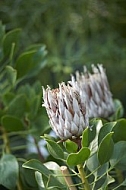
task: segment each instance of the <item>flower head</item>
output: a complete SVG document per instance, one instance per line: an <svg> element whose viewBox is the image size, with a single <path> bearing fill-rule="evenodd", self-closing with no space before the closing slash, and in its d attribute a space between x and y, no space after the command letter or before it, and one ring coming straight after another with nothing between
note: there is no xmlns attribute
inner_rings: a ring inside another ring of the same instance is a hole
<svg viewBox="0 0 126 190"><path fill-rule="evenodd" d="M66 139L74 137L79 137L82 133L84 129L88 126L88 118L87 109L85 104L85 100L82 99L79 94L74 88L64 84L65 83L61 83L60 85L59 83L59 88L51 90L52 89L48 86L46 90L43 87L43 98L44 102L43 105L46 109L49 117L52 128L55 132L60 138L65 140Z"/></svg>
<svg viewBox="0 0 126 190"><path fill-rule="evenodd" d="M85 100L87 104L90 119L91 118L95 117L99 117L108 118L114 111L114 105L111 92L110 93L109 85L105 71L102 66L103 65L98 65L97 67L93 65L92 64L92 69L93 73L92 75L89 71L88 72L86 67L84 67L84 71L81 75L79 72L76 72L76 79L73 75L71 81L69 82L80 94Z"/></svg>

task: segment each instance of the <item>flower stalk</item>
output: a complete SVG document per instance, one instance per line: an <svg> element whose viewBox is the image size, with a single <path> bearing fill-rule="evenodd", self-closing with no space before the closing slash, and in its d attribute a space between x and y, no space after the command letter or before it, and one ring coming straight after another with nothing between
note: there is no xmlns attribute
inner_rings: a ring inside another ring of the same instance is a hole
<svg viewBox="0 0 126 190"><path fill-rule="evenodd" d="M86 176L83 166L83 164L78 164L77 166L80 176L81 179L83 184L83 190L91 190L87 179Z"/></svg>

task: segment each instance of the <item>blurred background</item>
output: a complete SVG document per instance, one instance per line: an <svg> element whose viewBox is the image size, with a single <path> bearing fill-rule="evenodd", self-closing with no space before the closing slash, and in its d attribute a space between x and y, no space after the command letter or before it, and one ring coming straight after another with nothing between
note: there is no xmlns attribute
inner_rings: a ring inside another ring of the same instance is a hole
<svg viewBox="0 0 126 190"><path fill-rule="evenodd" d="M0 0L0 87L0 157L3 153L3 149L7 154L9 149L9 153L18 159L22 184L23 189L39 189L34 176L34 172L23 169L22 164L31 158L36 158L44 162L54 160L48 153L46 147L45 142L39 137L45 134L50 134L51 130L45 108L41 108L42 100L42 91L41 86L47 87L46 85L56 88L60 82L70 80L70 75L75 73L76 70L82 71L85 64L90 70L90 65L99 63L103 65L106 70L112 93L114 98L120 99L126 111L126 100L125 96L126 92L126 0L77 0ZM7 186L5 177L5 184L0 185L0 190L4 186L8 189L15 189ZM22 29L19 43L17 43L20 31L18 28ZM7 134L8 145L4 139L5 134ZM7 168L11 168L8 162ZM0 180L4 176L1 175ZM4 32L5 25L5 34Z"/></svg>
<svg viewBox="0 0 126 190"><path fill-rule="evenodd" d="M35 43L42 43L46 45L48 53L46 66L36 77L44 86L48 84L53 87L56 87L58 82L70 80L70 74L75 72L75 70L82 70L84 64L88 66L92 64L102 63L106 69L110 84L111 90L113 94L114 98L118 98L122 101L124 106L126 107L126 100L125 96L126 92L126 0L110 0L112 1L104 0L78 0L80 1L70 0L65 1L63 0L14 0L16 1L0 0L0 18L6 26L6 31L9 31L15 28L22 28L22 39L20 43L21 49L22 50L28 45Z"/></svg>

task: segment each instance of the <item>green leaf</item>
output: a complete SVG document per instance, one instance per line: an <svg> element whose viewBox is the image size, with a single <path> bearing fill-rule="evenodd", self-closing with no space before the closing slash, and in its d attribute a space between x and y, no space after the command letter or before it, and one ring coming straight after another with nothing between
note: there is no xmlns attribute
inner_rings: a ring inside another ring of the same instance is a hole
<svg viewBox="0 0 126 190"><path fill-rule="evenodd" d="M49 152L54 158L63 160L64 158L64 153L61 147L54 141L47 139L46 140L47 144L47 148Z"/></svg>
<svg viewBox="0 0 126 190"><path fill-rule="evenodd" d="M90 171L92 172L96 170L95 174L97 172L96 168L97 169L99 165L98 156L97 158L97 153L95 153L89 157L86 163L87 166Z"/></svg>
<svg viewBox="0 0 126 190"><path fill-rule="evenodd" d="M42 178L42 174L40 172L36 171L35 174L35 178L39 187L39 190L45 190L44 184Z"/></svg>
<svg viewBox="0 0 126 190"><path fill-rule="evenodd" d="M13 44L15 44L15 48L17 48L17 44L19 40L19 36L21 31L21 29L15 29L11 31L4 35L3 42L3 46L4 56L7 57L10 55Z"/></svg>
<svg viewBox="0 0 126 190"><path fill-rule="evenodd" d="M45 46L40 46L42 47L37 50L32 50L24 53L20 55L21 56L17 59L15 67L17 71L17 78L19 79L21 78L34 76L44 67L46 62L45 61L45 56L47 53L46 49L45 51Z"/></svg>
<svg viewBox="0 0 126 190"><path fill-rule="evenodd" d="M45 166L39 161L35 159L32 159L32 160L25 162L23 165L24 168L32 169L33 170L38 171L44 175L48 177L50 177L48 176L52 174L53 173L49 170L47 170L49 169Z"/></svg>
<svg viewBox="0 0 126 190"><path fill-rule="evenodd" d="M101 142L99 146L98 153L98 158L101 165L107 162L107 160L108 162L111 156L113 151L114 145L112 138L113 132L111 132L105 136Z"/></svg>
<svg viewBox="0 0 126 190"><path fill-rule="evenodd" d="M7 113L10 115L14 115L12 116L18 117L20 118L24 116L24 115L28 110L29 106L28 108L28 103L26 98L25 95L21 94L17 96L10 102L10 105L9 103L8 108Z"/></svg>
<svg viewBox="0 0 126 190"><path fill-rule="evenodd" d="M104 124L100 130L98 138L98 144L100 144L102 140L107 134L111 132L116 123L117 122L110 122L105 124Z"/></svg>
<svg viewBox="0 0 126 190"><path fill-rule="evenodd" d="M31 189L37 189L38 185L35 178L35 171L33 170L28 169L21 167L20 170L21 180L25 186L30 186Z"/></svg>
<svg viewBox="0 0 126 190"><path fill-rule="evenodd" d="M65 189L66 190L66 187L56 179L57 178L52 175L50 175L48 181L47 185L45 186L47 186L46 190L48 188L53 190L55 189L59 190L58 189L64 190Z"/></svg>
<svg viewBox="0 0 126 190"><path fill-rule="evenodd" d="M95 119L91 120L91 123L90 123L92 127L89 131L89 140L90 144L91 154L95 154L93 153L97 152L98 148L98 137L100 129L103 127L102 121L100 120Z"/></svg>
<svg viewBox="0 0 126 190"><path fill-rule="evenodd" d="M4 95L9 92L11 88L15 85L16 79L16 70L15 70L10 66L6 66L2 72L0 72L0 95L4 94L2 95Z"/></svg>
<svg viewBox="0 0 126 190"><path fill-rule="evenodd" d="M81 148L79 152L75 153L73 153L69 154L68 158L67 159L67 164L70 166L77 166L78 164L82 164L83 163L87 160L90 155L90 149L86 147L82 147L84 148Z"/></svg>
<svg viewBox="0 0 126 190"><path fill-rule="evenodd" d="M121 120L117 120L116 124L114 125L116 126L114 126L112 131L114 132L113 137L114 142L122 141L126 141L126 119L119 119Z"/></svg>
<svg viewBox="0 0 126 190"><path fill-rule="evenodd" d="M7 77L9 81L10 85L14 86L15 82L16 82L17 72L14 68L13 70L13 67L9 66L6 66Z"/></svg>
<svg viewBox="0 0 126 190"><path fill-rule="evenodd" d="M115 108L115 112L113 116L111 117L115 120L116 120L122 117L123 117L124 111L123 105L122 104L120 100L116 99L114 101Z"/></svg>
<svg viewBox="0 0 126 190"><path fill-rule="evenodd" d="M78 145L74 142L68 139L69 140L65 141L65 145L66 149L69 153L76 153L78 149Z"/></svg>
<svg viewBox="0 0 126 190"><path fill-rule="evenodd" d="M117 142L114 146L114 150L112 156L110 160L111 167L114 168L114 167L119 169L122 170L126 170L126 141L121 141Z"/></svg>
<svg viewBox="0 0 126 190"><path fill-rule="evenodd" d="M37 116L38 110L40 107L41 103L41 99L40 95L35 95L37 96L34 96L30 102L30 113L32 120L34 116L35 118L36 114Z"/></svg>
<svg viewBox="0 0 126 190"><path fill-rule="evenodd" d="M49 134L50 130L50 127L48 122L48 118L43 114L41 114L42 112L39 114L37 114L35 118L34 117L32 121L32 117L30 121L31 130L31 134L34 138L35 136L35 139L39 141L40 139L40 134L43 135L44 135L44 133L48 132Z"/></svg>
<svg viewBox="0 0 126 190"><path fill-rule="evenodd" d="M15 98L15 94L11 92L6 93L3 97L3 99L4 105L8 107L8 106L13 99Z"/></svg>
<svg viewBox="0 0 126 190"><path fill-rule="evenodd" d="M24 129L24 127L22 121L20 119L13 116L6 115L2 117L1 120L2 125L6 130L8 132L15 131L19 131Z"/></svg>
<svg viewBox="0 0 126 190"><path fill-rule="evenodd" d="M4 154L1 159L0 162L0 184L9 189L15 189L17 182L18 178L19 168L18 163L16 159L13 155L9 154Z"/></svg>
<svg viewBox="0 0 126 190"><path fill-rule="evenodd" d="M64 185L58 181L56 177L53 176L53 172L52 172L45 166L39 161L34 159L31 160L23 164L23 167L26 168L31 169L37 171L38 171L46 177L48 178L48 180L46 186L47 188L50 187L54 189L54 187L61 187L62 190L64 187ZM45 183L44 184L45 186Z"/></svg>
<svg viewBox="0 0 126 190"><path fill-rule="evenodd" d="M83 131L82 138L81 144L82 142L82 147L87 147L89 144L89 130L91 129L87 128Z"/></svg>

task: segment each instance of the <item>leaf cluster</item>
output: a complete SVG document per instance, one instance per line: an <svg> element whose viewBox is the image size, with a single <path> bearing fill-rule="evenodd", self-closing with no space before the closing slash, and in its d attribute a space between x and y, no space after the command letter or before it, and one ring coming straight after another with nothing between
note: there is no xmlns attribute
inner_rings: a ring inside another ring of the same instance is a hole
<svg viewBox="0 0 126 190"><path fill-rule="evenodd" d="M11 31L6 32L4 25L0 21L0 153L1 157L0 164L0 189L3 186L10 189L20 188L20 184L18 181L20 175L23 186L31 186L30 182L30 178L34 176L31 172L21 169L22 162L29 157L31 153L28 149L29 137L33 138L33 146L35 146L37 151L36 157L38 158L38 154L43 160L44 158L39 149L38 143L40 139L39 136L44 134L45 131L49 131L49 127L47 118L44 111L41 107L42 97L42 92L41 85L40 81L36 80L35 76L46 66L46 59L47 51L45 45L41 44L35 44L26 48L22 53L20 48L21 36L21 29L15 29ZM35 180L33 180L33 186L37 185L36 184ZM29 181L27 177L26 173L29 173Z"/></svg>

